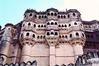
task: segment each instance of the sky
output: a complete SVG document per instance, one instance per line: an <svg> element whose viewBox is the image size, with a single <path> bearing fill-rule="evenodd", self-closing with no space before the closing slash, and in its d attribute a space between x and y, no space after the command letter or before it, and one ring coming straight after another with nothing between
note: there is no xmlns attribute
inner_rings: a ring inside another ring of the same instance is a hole
<svg viewBox="0 0 99 66"><path fill-rule="evenodd" d="M16 24L23 20L23 15L25 11L25 10L31 8L29 9L34 9L38 11L44 11L49 8L53 8L51 7L58 9L60 11L65 11L67 8L67 10L70 9L77 9L82 15L81 14L82 19L88 21L95 20L99 20L99 0L0 0L0 24L3 28L6 23L11 23L15 25Z"/></svg>

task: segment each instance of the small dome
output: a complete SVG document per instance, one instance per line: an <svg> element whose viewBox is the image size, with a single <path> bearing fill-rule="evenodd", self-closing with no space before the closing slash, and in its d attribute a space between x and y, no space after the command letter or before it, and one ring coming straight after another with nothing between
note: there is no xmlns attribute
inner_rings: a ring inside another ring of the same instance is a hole
<svg viewBox="0 0 99 66"><path fill-rule="evenodd" d="M45 11L47 12L51 11L58 12L58 10L54 8L50 8Z"/></svg>

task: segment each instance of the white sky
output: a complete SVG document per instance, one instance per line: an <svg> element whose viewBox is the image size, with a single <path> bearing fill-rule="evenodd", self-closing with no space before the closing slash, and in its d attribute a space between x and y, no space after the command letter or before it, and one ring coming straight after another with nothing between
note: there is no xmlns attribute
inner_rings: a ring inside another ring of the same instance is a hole
<svg viewBox="0 0 99 66"><path fill-rule="evenodd" d="M64 0L64 5L63 3L64 6L59 7L62 8L66 8L67 6L67 9L74 8L78 9L81 13L82 15L82 19L85 20L90 20L88 21L96 19L99 20L99 0ZM70 4L71 4L71 5L70 6Z"/></svg>

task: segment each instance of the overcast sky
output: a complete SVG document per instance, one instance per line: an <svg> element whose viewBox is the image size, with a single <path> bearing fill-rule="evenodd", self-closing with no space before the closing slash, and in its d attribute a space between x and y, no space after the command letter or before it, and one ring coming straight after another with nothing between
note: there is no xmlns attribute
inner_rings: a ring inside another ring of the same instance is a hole
<svg viewBox="0 0 99 66"><path fill-rule="evenodd" d="M16 24L22 20L23 19L23 15L26 9L30 8L32 9L36 9L37 11L41 11L45 10L44 11L49 8L54 7L52 8L56 8L61 11L63 10L65 11L67 9L76 9L80 11L82 15L82 19L85 20L89 21L92 20L99 20L99 0L0 0L0 25L4 26L6 23L11 23Z"/></svg>

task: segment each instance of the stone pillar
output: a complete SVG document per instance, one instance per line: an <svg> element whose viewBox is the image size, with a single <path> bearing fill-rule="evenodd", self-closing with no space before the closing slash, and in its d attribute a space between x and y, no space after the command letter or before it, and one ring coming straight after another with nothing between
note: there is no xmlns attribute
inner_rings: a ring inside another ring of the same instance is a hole
<svg viewBox="0 0 99 66"><path fill-rule="evenodd" d="M7 61L7 56L9 56L9 51L10 43L8 41L3 43L6 43L3 45L0 53L6 55L2 57L5 59L4 60L3 63L4 65Z"/></svg>
<svg viewBox="0 0 99 66"><path fill-rule="evenodd" d="M49 55L50 59L50 66L55 66L56 63L55 58L55 45L50 45L50 57Z"/></svg>
<svg viewBox="0 0 99 66"><path fill-rule="evenodd" d="M23 44L22 52L21 56L22 54L21 61L21 62L25 62L30 61L30 57L31 49L31 45L27 44L25 44L24 46Z"/></svg>
<svg viewBox="0 0 99 66"><path fill-rule="evenodd" d="M76 61L78 57L79 56L83 55L83 46L80 44L74 44L73 47L75 59L74 60Z"/></svg>

